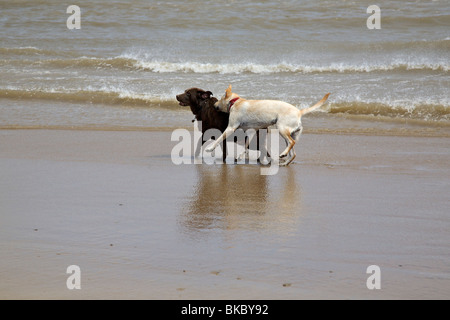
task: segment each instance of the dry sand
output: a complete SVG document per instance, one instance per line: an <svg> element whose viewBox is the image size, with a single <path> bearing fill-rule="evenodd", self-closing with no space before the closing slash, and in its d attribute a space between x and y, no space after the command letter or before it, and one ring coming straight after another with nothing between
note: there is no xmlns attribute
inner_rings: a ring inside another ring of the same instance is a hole
<svg viewBox="0 0 450 320"><path fill-rule="evenodd" d="M333 299L450 299L450 155L449 138L312 134L304 134L296 147L297 161L272 176L260 176L260 165L173 165L169 154L174 144L168 131L0 130L0 299ZM366 286L368 265L379 265L381 272L381 290L369 290ZM69 290L66 286L68 265L78 265L81 270L81 290Z"/></svg>

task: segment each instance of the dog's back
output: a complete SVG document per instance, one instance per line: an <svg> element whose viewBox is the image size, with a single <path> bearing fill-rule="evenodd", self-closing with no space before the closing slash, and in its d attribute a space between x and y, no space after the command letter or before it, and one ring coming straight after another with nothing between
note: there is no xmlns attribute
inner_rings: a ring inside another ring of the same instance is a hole
<svg viewBox="0 0 450 320"><path fill-rule="evenodd" d="M227 128L229 120L229 114L218 111L214 108L214 104L217 102L217 98L212 97L209 99L204 101L202 104L200 119L197 116L197 119L202 121L202 131L204 132L209 129L217 129L223 132Z"/></svg>

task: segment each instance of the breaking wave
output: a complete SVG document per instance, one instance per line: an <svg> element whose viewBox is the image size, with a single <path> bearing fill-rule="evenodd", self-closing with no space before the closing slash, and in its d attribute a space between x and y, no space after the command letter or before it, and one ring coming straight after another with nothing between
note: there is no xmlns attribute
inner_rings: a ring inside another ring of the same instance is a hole
<svg viewBox="0 0 450 320"><path fill-rule="evenodd" d="M19 51L18 57L25 55L25 59L17 59L17 55L11 59L0 59L0 65L16 65L51 68L78 68L111 69L143 71L158 73L187 73L206 74L210 73L227 74L240 74L244 73L259 74L300 73L363 73L378 72L431 71L446 72L450 70L450 64L446 61L427 61L408 59L394 59L389 62L370 62L352 63L344 62L321 65L299 64L288 62L282 62L274 64L266 64L250 62L236 63L208 63L195 61L177 62L142 59L131 55L122 55L110 58L84 57L75 57L44 59L33 59L33 56L42 54L42 50L30 47L11 49L0 48L0 53L5 50Z"/></svg>
<svg viewBox="0 0 450 320"><path fill-rule="evenodd" d="M83 90L73 90L69 91L57 90L33 90L11 89L0 89L0 98L4 98L22 100L49 100L65 102L114 105L135 106L149 106L172 107L176 107L178 106L174 99L175 98L163 97L155 97L143 94L139 94L126 91L96 90L91 90L87 89Z"/></svg>
<svg viewBox="0 0 450 320"><path fill-rule="evenodd" d="M148 62L142 61L135 61L134 66L139 69L162 73L178 72L191 73L209 73L232 74L248 73L261 74L288 73L341 73L364 72L401 71L415 70L428 71L446 71L450 70L450 65L443 63L422 63L400 62L395 62L388 64L373 65L364 63L359 65L357 64L335 63L323 66L317 65L304 65L288 63L268 64L246 63L239 63L235 64L227 63L222 63L218 64L212 63L188 62L178 62L152 61Z"/></svg>
<svg viewBox="0 0 450 320"><path fill-rule="evenodd" d="M328 112L334 114L346 114L358 116L358 115L378 117L382 117L402 119L412 119L428 121L450 122L450 105L427 103L417 103L413 105L393 103L375 102L349 101L351 102L340 102L331 104L328 108Z"/></svg>
<svg viewBox="0 0 450 320"><path fill-rule="evenodd" d="M127 106L137 106L171 108L181 110L175 98L175 95L155 96L137 93L119 89L93 89L87 88L82 90L42 90L0 89L0 98L14 99L19 100L48 100L79 103L116 105ZM346 114L356 116L371 116L375 120L380 117L400 119L411 119L422 120L428 122L450 123L450 104L446 103L427 102L407 103L392 102L342 101L330 103L322 109L329 114Z"/></svg>

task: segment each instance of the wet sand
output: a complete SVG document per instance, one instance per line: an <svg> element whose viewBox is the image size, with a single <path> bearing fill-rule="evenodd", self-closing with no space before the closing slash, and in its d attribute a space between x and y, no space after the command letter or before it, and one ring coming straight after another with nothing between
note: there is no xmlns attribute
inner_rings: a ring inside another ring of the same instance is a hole
<svg viewBox="0 0 450 320"><path fill-rule="evenodd" d="M450 293L450 155L448 138L360 135L304 134L296 147L297 157L293 164L272 176L261 176L259 165L174 165L169 155L173 147L169 131L8 130L0 130L0 299L450 299ZM78 265L81 270L81 290L69 290L66 285L68 265ZM366 268L377 264L381 271L381 290L368 290Z"/></svg>

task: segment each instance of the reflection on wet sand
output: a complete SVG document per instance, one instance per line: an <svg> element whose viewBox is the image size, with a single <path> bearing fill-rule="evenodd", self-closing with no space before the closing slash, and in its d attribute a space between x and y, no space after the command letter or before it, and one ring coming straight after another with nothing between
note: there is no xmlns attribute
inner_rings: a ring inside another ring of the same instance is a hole
<svg viewBox="0 0 450 320"><path fill-rule="evenodd" d="M283 233L288 232L297 226L301 212L301 191L296 179L295 170L291 168L283 168L275 176L260 175L260 165L195 165L197 176L192 194L188 196L187 201L183 207L180 222L184 231L192 234L210 229L222 229L233 230L237 229L256 230L261 229Z"/></svg>

